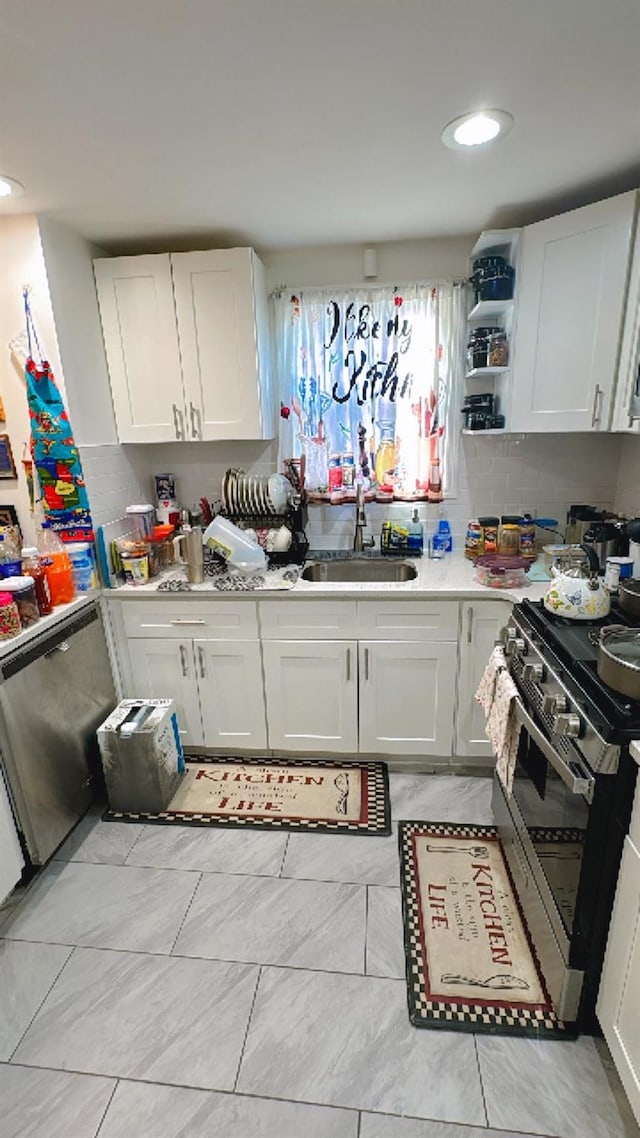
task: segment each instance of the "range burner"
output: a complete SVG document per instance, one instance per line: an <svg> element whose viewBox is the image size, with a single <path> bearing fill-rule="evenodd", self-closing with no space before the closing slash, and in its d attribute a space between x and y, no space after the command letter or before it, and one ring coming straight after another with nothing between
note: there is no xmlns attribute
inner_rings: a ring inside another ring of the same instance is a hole
<svg viewBox="0 0 640 1138"><path fill-rule="evenodd" d="M545 648L551 651L564 672L564 681L573 691L574 697L581 710L593 719L602 735L616 730L628 738L640 735L640 701L632 701L602 682L597 672L598 649L601 629L613 624L640 628L640 623L629 618L615 603L609 615L597 621L583 622L570 621L547 611L541 602L532 602L525 600L518 607L537 634Z"/></svg>

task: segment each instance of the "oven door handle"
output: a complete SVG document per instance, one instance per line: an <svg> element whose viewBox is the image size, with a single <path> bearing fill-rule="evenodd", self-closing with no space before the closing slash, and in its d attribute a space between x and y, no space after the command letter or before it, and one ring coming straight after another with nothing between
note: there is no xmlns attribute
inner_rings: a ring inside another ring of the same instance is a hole
<svg viewBox="0 0 640 1138"><path fill-rule="evenodd" d="M576 760L571 766L558 754L528 713L519 699L515 699L515 713L519 722L527 731L549 763L560 777L563 782L573 794L584 796L588 802L592 802L595 788L595 778Z"/></svg>

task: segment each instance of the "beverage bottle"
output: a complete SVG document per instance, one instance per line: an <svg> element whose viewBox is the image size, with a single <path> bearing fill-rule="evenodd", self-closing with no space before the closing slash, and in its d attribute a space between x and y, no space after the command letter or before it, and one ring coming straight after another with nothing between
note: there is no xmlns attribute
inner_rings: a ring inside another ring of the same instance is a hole
<svg viewBox="0 0 640 1138"><path fill-rule="evenodd" d="M22 571L25 576L30 576L34 581L37 605L41 616L48 615L52 610L52 604L49 584L47 580L46 573L36 547L24 547L22 553Z"/></svg>
<svg viewBox="0 0 640 1138"><path fill-rule="evenodd" d="M75 595L75 591L71 561L62 542L51 528L50 523L45 521L42 526L38 541L38 550L49 587L52 605L55 606L73 601Z"/></svg>
<svg viewBox="0 0 640 1138"><path fill-rule="evenodd" d="M0 577L18 576L21 575L21 567L20 550L19 546L12 536L10 532L0 534Z"/></svg>

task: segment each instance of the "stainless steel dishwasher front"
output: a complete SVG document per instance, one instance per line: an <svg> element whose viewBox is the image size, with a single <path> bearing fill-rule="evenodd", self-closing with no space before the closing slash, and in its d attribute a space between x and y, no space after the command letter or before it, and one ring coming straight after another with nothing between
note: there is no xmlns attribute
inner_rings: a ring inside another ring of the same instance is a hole
<svg viewBox="0 0 640 1138"><path fill-rule="evenodd" d="M95 731L114 706L116 700L102 622L95 603L5 658L0 665L0 749L26 851L34 865L44 864L92 802L92 778L99 763Z"/></svg>

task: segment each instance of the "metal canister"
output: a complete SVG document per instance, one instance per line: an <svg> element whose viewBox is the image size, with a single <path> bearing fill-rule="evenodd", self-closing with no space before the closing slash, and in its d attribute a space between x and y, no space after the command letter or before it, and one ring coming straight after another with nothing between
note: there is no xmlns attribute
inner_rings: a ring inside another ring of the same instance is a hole
<svg viewBox="0 0 640 1138"><path fill-rule="evenodd" d="M610 592L617 592L620 579L621 567L618 561L607 557L604 578L604 587Z"/></svg>

